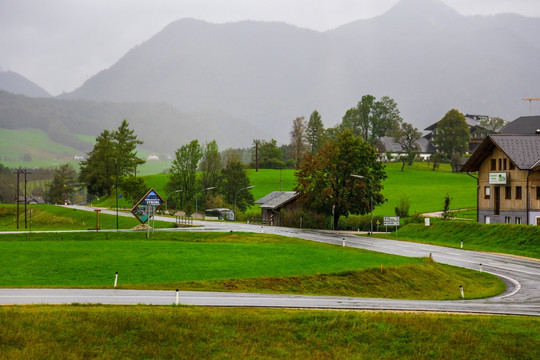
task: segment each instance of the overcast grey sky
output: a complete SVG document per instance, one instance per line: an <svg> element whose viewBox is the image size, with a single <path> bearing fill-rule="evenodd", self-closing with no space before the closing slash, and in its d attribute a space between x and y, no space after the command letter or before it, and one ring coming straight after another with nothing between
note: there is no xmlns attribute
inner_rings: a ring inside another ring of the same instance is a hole
<svg viewBox="0 0 540 360"><path fill-rule="evenodd" d="M219 23L247 20L281 21L301 27L323 31L360 19L370 18L382 14L400 0L75 0L0 0L0 69L17 72L41 86L54 95L72 91L83 84L86 79L109 67L134 46L145 41L174 20L188 17ZM513 13L540 18L540 0L441 0L463 15Z"/></svg>

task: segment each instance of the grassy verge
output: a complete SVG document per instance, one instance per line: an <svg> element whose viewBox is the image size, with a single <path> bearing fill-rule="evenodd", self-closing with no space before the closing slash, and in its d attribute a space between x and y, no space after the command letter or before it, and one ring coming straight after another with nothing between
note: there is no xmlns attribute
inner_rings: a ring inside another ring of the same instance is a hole
<svg viewBox="0 0 540 360"><path fill-rule="evenodd" d="M424 224L409 224L399 229L397 235L393 232L390 236L386 235L380 235L380 237L390 238L420 242L457 248L461 246L461 240L465 249L493 252L504 253L529 257L540 259L540 228L532 226L505 224L492 224L488 225L479 223L460 222L450 221L441 221L432 223L430 227L425 227Z"/></svg>
<svg viewBox="0 0 540 360"><path fill-rule="evenodd" d="M20 206L19 225L19 230L24 231L29 231L31 226L31 231L50 230L87 230L96 228L96 213L81 210L69 209L51 205L29 205L27 216L27 227L25 230L25 224L24 207ZM16 205L10 205L2 204L0 207L0 231L16 231ZM116 229L116 215L99 214L99 223L100 229ZM124 217L120 216L118 219L118 225L120 229L131 229L141 223L134 217ZM156 221L155 226L161 228L166 228L173 227L174 223Z"/></svg>
<svg viewBox="0 0 540 360"><path fill-rule="evenodd" d="M505 291L502 280L488 274L435 264L423 259L403 257L265 234L157 232L147 241L144 233L82 233L15 235L3 236L0 242L0 260L3 270L0 274L0 287L112 287L115 272L119 272L119 288L202 290L291 293L421 299L458 299L459 284L472 291L467 293L468 297L489 297Z"/></svg>
<svg viewBox="0 0 540 360"><path fill-rule="evenodd" d="M364 312L255 309L231 309L188 307L121 306L33 306L0 308L0 352L4 359L32 359L105 358L110 359L141 358L164 359L267 359L271 358L304 359L536 359L540 357L540 319L534 317L415 314Z"/></svg>

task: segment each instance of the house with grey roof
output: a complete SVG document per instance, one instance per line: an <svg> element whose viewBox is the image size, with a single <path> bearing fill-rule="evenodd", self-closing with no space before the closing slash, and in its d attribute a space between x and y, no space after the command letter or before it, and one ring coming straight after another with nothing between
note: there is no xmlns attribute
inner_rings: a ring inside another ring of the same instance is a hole
<svg viewBox="0 0 540 360"><path fill-rule="evenodd" d="M377 141L376 146L380 155L380 161L389 161L389 155L393 158L398 158L409 155L402 149L400 144L395 142L393 137L388 137L384 136L386 137L382 137ZM421 138L416 142L417 148L416 155L423 160L428 160L436 151L434 146L427 138Z"/></svg>
<svg viewBox="0 0 540 360"><path fill-rule="evenodd" d="M511 122L504 127L501 131L502 134L537 134L540 130L540 114L535 116L526 116L520 117Z"/></svg>
<svg viewBox="0 0 540 360"><path fill-rule="evenodd" d="M500 134L487 136L477 149L462 167L460 171L468 173L478 173L477 180L477 198L478 210L477 221L483 223L504 223L540 225L540 135L532 134Z"/></svg>
<svg viewBox="0 0 540 360"><path fill-rule="evenodd" d="M485 137L486 129L480 126L481 120L489 118L487 115L465 114L465 120L469 128L470 135L469 148L469 153L474 152L476 148L477 148ZM437 134L437 128L440 121L439 121L424 129L424 130L429 132L423 137L426 139L432 144Z"/></svg>
<svg viewBox="0 0 540 360"><path fill-rule="evenodd" d="M262 223L273 226L282 226L282 219L281 210L291 210L297 208L296 201L299 196L298 192L290 191L275 191L255 201L255 204L260 204L262 219Z"/></svg>

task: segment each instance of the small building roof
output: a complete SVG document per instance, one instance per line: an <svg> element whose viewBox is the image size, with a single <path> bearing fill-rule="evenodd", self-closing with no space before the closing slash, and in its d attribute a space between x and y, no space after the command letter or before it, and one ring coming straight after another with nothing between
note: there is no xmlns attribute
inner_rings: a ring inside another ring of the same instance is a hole
<svg viewBox="0 0 540 360"><path fill-rule="evenodd" d="M394 141L393 137L381 137L379 140L380 144L384 146L385 152L401 153L403 151L400 144ZM436 151L432 143L427 138L423 137L416 142L419 148L418 152L423 153L428 153L432 154L436 152Z"/></svg>
<svg viewBox="0 0 540 360"><path fill-rule="evenodd" d="M259 208L275 209L281 207L286 204L298 197L300 195L294 191L275 191L255 201L256 204L261 204Z"/></svg>
<svg viewBox="0 0 540 360"><path fill-rule="evenodd" d="M490 156L493 150L497 147L511 160L518 169L523 170L534 170L540 167L540 135L526 134L518 135L497 134L499 135L488 135L460 170L463 172L476 172L486 157Z"/></svg>
<svg viewBox="0 0 540 360"><path fill-rule="evenodd" d="M502 134L535 134L540 128L540 114L535 116L526 116L520 117L511 122L504 127L501 131Z"/></svg>

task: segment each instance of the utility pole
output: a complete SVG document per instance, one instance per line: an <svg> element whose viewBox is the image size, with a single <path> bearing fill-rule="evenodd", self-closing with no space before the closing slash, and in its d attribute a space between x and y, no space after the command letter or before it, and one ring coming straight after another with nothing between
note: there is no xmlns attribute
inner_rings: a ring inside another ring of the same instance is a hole
<svg viewBox="0 0 540 360"><path fill-rule="evenodd" d="M258 172L258 149L260 141L261 140L254 140L255 148L255 164L256 172Z"/></svg>
<svg viewBox="0 0 540 360"><path fill-rule="evenodd" d="M532 101L540 101L540 97L535 98L529 97L531 98L524 98L521 100L525 101L529 101L529 115L532 115L532 106L531 108Z"/></svg>
<svg viewBox="0 0 540 360"><path fill-rule="evenodd" d="M16 221L17 225L17 229L19 229L20 225L20 188L19 190L20 176L22 174L24 174L24 202L25 224L25 229L28 228L27 211L27 174L31 174L31 172L26 169L25 169L20 168L16 170L17 178L17 192L17 211L16 209L17 215L17 219Z"/></svg>

